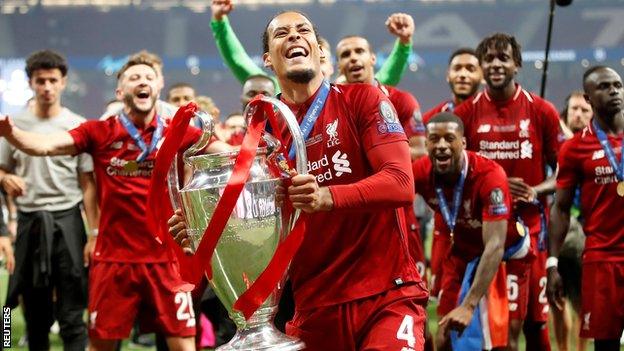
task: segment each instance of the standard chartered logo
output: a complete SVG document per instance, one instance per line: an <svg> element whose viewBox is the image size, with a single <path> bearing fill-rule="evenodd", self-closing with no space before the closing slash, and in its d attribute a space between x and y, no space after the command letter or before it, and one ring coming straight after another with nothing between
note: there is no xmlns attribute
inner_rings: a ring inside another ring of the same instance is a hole
<svg viewBox="0 0 624 351"><path fill-rule="evenodd" d="M346 158L349 156L345 153L343 153L339 150L337 150L332 157L332 161L334 164L334 169L336 172L336 176L339 177L343 174L346 173L352 173L352 171L350 167L350 161Z"/></svg>
<svg viewBox="0 0 624 351"><path fill-rule="evenodd" d="M532 143L527 140L526 140L521 143L520 158L523 159L532 159L533 151L533 147Z"/></svg>

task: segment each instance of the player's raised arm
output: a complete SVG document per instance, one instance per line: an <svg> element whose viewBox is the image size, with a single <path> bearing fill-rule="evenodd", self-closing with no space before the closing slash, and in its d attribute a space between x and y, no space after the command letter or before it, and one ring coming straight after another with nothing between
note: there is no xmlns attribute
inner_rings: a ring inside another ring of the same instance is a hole
<svg viewBox="0 0 624 351"><path fill-rule="evenodd" d="M409 57L412 52L412 40L415 28L413 19L410 15L403 13L394 13L389 17L385 23L390 33L397 37L393 49L375 76L375 78L383 84L394 86L398 85L407 67Z"/></svg>
<svg viewBox="0 0 624 351"><path fill-rule="evenodd" d="M9 116L0 116L0 135L6 138L8 142L29 155L34 156L45 156L60 155L75 154L76 150L73 139L68 132L59 132L48 134L43 134L24 131L16 127L11 120Z"/></svg>
<svg viewBox="0 0 624 351"><path fill-rule="evenodd" d="M234 6L231 0L212 0L211 7L212 14L211 25L214 39L220 54L225 63L239 82L242 84L251 76L256 75L267 75L262 69L254 63L237 37L232 27L229 22L227 15L232 11Z"/></svg>

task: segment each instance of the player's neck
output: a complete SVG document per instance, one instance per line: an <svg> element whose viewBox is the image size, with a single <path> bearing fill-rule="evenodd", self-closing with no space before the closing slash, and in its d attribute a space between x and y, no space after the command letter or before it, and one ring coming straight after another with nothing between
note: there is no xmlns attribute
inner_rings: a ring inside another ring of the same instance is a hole
<svg viewBox="0 0 624 351"><path fill-rule="evenodd" d="M40 118L51 118L56 116L60 114L62 110L62 106L61 106L60 102L49 105L34 104L32 110L35 115Z"/></svg>
<svg viewBox="0 0 624 351"><path fill-rule="evenodd" d="M323 75L317 74L310 82L306 83L295 83L286 78L284 81L280 81L280 85L282 89L282 97L291 103L297 104L301 104L305 102L317 92L323 81Z"/></svg>
<svg viewBox="0 0 624 351"><path fill-rule="evenodd" d="M124 107L124 112L133 123L136 127L143 128L151 122L155 115L156 110L153 107L149 112L144 112L132 110L128 107Z"/></svg>
<svg viewBox="0 0 624 351"><path fill-rule="evenodd" d="M610 117L603 118L597 115L595 115L596 120L600 127L605 133L609 134L618 135L624 132L624 112L621 111Z"/></svg>
<svg viewBox="0 0 624 351"><path fill-rule="evenodd" d="M511 99L514 95L516 91L516 85L514 81L513 80L507 85L501 89L493 89L490 87L488 87L488 93L491 98L496 101L505 101Z"/></svg>

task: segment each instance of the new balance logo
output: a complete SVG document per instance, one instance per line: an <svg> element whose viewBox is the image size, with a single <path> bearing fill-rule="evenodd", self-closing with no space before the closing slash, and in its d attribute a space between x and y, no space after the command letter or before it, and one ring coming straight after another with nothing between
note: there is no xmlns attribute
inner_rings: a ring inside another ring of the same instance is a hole
<svg viewBox="0 0 624 351"><path fill-rule="evenodd" d="M483 124L481 125L480 125L477 131L477 133L486 133L490 132L491 128L491 125L489 124Z"/></svg>
<svg viewBox="0 0 624 351"><path fill-rule="evenodd" d="M592 156L592 160L594 160L601 159L605 157L605 153L604 150L598 150L594 152Z"/></svg>
<svg viewBox="0 0 624 351"><path fill-rule="evenodd" d="M332 161L334 164L334 169L336 172L336 176L339 177L345 173L350 173L351 175L352 171L350 167L350 161L346 158L349 156L345 153L342 153L339 149L332 157Z"/></svg>

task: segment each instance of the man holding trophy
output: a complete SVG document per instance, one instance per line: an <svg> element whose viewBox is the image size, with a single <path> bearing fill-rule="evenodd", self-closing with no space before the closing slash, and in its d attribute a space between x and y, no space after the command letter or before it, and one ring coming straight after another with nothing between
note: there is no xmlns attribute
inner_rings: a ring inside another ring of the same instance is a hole
<svg viewBox="0 0 624 351"><path fill-rule="evenodd" d="M303 157L307 156L307 174L294 174L280 195L296 209L305 212L302 218L306 227L302 243L290 265L289 273L293 288L296 310L294 318L286 327L288 334L302 340L307 350L367 350L371 349L422 350L427 292L408 251L402 207L413 203L414 186L408 143L394 108L385 95L373 85L333 85L325 81L320 71L322 51L319 46L317 33L310 20L300 12L284 12L273 18L267 26L263 38L265 66L273 70L282 89L279 105L296 116L306 140ZM201 198L186 200L184 206L189 228L185 230L180 211L169 222L169 229L176 241L184 246L192 236L199 212L193 210L188 213L189 203L198 203ZM273 129L288 151L295 136L290 135L283 122ZM229 236L227 227L219 245L244 240L240 234ZM221 273L217 261L222 259L218 245L212 260L215 276ZM249 194L244 192L232 216L239 215L240 201ZM199 169L201 162L191 160Z"/></svg>

